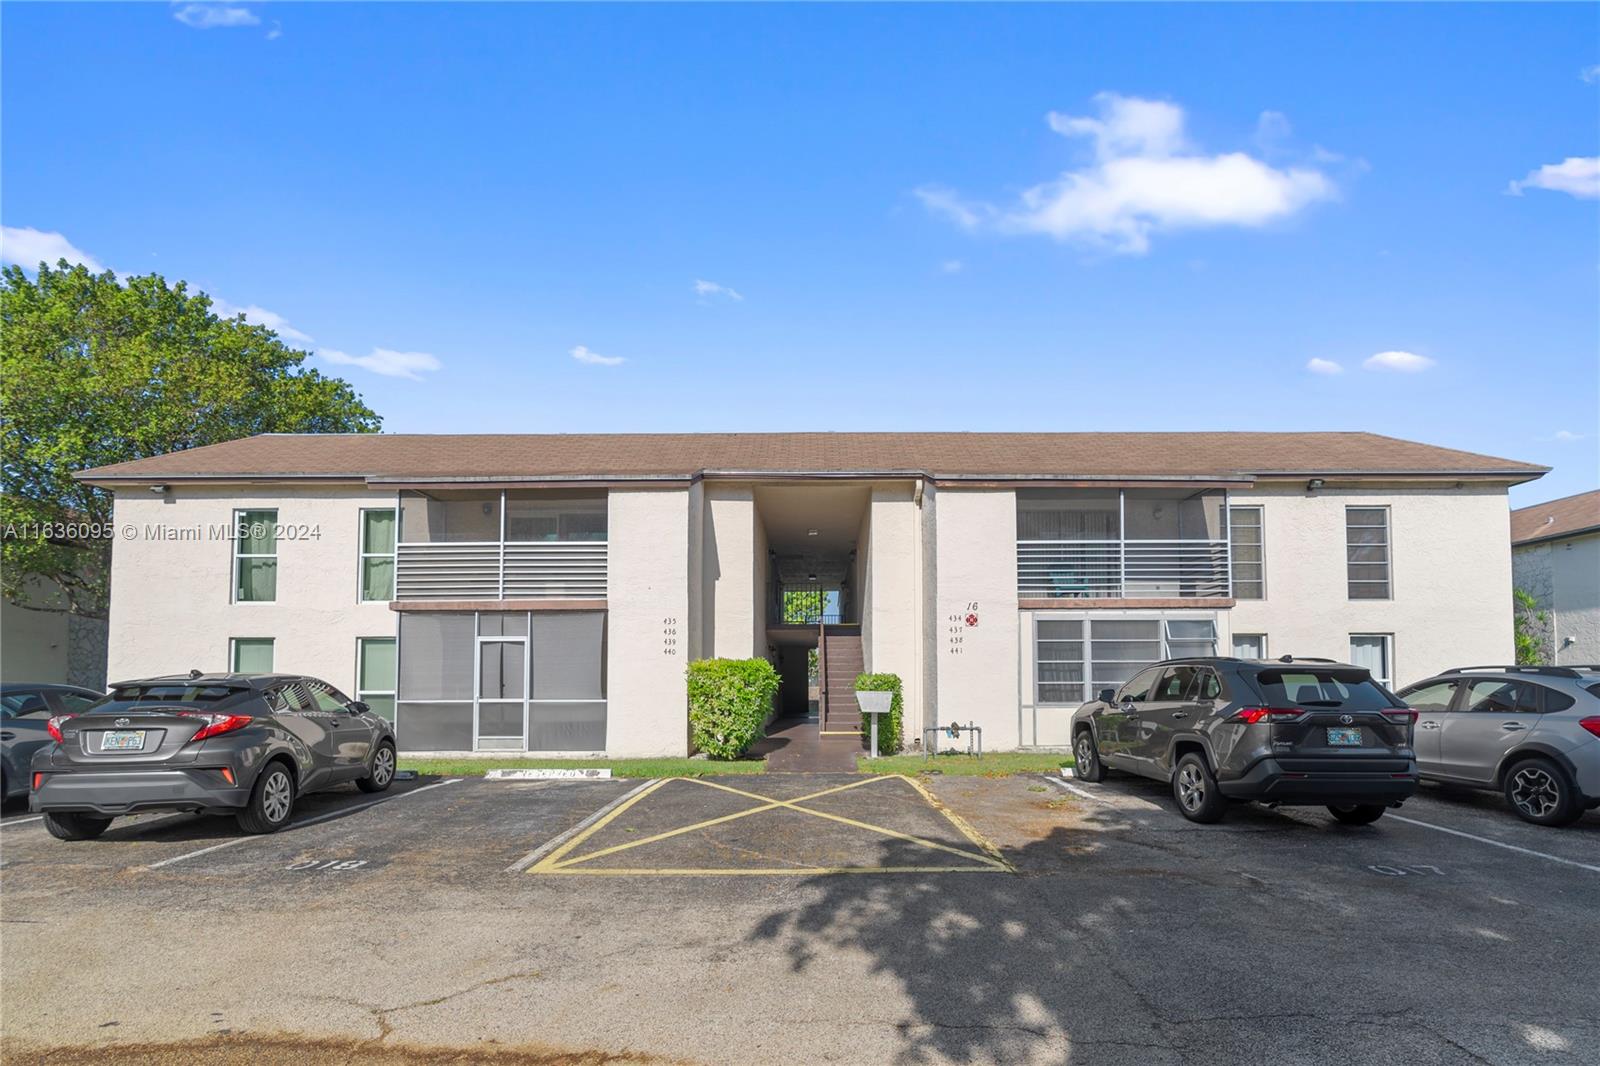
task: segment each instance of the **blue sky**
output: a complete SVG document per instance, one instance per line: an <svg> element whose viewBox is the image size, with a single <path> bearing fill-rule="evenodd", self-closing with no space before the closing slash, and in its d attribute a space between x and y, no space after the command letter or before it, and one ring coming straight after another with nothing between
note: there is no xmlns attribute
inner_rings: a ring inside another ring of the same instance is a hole
<svg viewBox="0 0 1600 1066"><path fill-rule="evenodd" d="M1512 496L1519 505L1600 486L1600 9L1593 6L599 6L247 4L6 4L3 15L3 208L7 260L65 253L116 269L185 279L317 353L311 364L348 378L395 432L858 429L1362 429L1544 463L1556 472Z"/></svg>

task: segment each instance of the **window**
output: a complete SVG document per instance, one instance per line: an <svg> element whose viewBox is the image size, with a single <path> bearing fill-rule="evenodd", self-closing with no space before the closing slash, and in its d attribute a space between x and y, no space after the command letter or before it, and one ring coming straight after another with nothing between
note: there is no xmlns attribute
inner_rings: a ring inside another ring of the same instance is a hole
<svg viewBox="0 0 1600 1066"><path fill-rule="evenodd" d="M1145 702L1150 698L1150 694L1162 672L1160 668L1152 668L1138 674L1122 688L1118 695L1118 702Z"/></svg>
<svg viewBox="0 0 1600 1066"><path fill-rule="evenodd" d="M1196 687L1187 698L1191 700L1199 700L1208 701L1222 698L1222 686L1218 675L1212 670L1208 668L1203 668L1198 671Z"/></svg>
<svg viewBox="0 0 1600 1066"><path fill-rule="evenodd" d="M592 541L603 542L607 540L607 499L603 496L576 496L548 493L527 496L508 492L506 500L506 540L512 542L562 541Z"/></svg>
<svg viewBox="0 0 1600 1066"><path fill-rule="evenodd" d="M23 717L49 717L51 712L42 694L36 693L12 693L0 698L0 711L4 718Z"/></svg>
<svg viewBox="0 0 1600 1066"><path fill-rule="evenodd" d="M1527 682L1483 679L1470 682L1464 707L1469 712L1496 714L1539 714L1539 687Z"/></svg>
<svg viewBox="0 0 1600 1066"><path fill-rule="evenodd" d="M396 512L392 509L363 509L361 513L359 563L360 601L386 601L394 599Z"/></svg>
<svg viewBox="0 0 1600 1066"><path fill-rule="evenodd" d="M277 559L276 554L276 529L278 512L274 510L244 510L235 512L234 602L273 602L276 598Z"/></svg>
<svg viewBox="0 0 1600 1066"><path fill-rule="evenodd" d="M233 671L237 673L272 673L274 642L272 638L234 638L231 643L230 657Z"/></svg>
<svg viewBox="0 0 1600 1066"><path fill-rule="evenodd" d="M1156 701L1175 702L1185 700L1196 683L1196 678L1202 669L1192 666L1181 666L1168 669L1163 676L1151 698Z"/></svg>
<svg viewBox="0 0 1600 1066"><path fill-rule="evenodd" d="M1210 656L1216 654L1216 641L1215 624L1210 618L1202 619L1168 619L1165 624L1167 646L1166 657L1172 658Z"/></svg>
<svg viewBox="0 0 1600 1066"><path fill-rule="evenodd" d="M1392 661L1392 636L1387 634L1352 634L1350 640L1350 663L1366 668L1375 680L1386 687L1390 684Z"/></svg>
<svg viewBox="0 0 1600 1066"><path fill-rule="evenodd" d="M1353 599L1387 599L1391 598L1390 577L1389 513L1386 507L1346 507L1348 598Z"/></svg>
<svg viewBox="0 0 1600 1066"><path fill-rule="evenodd" d="M1229 507L1229 534L1232 565L1232 590L1234 598L1240 600L1264 600L1264 547L1262 507Z"/></svg>
<svg viewBox="0 0 1600 1066"><path fill-rule="evenodd" d="M1034 623L1034 699L1037 704L1078 704L1107 688L1116 689L1149 664L1171 658L1216 655L1216 625L1213 616L1189 616L1056 618L1040 617Z"/></svg>
<svg viewBox="0 0 1600 1066"><path fill-rule="evenodd" d="M1361 711L1382 709L1393 705L1387 695L1373 682L1350 670L1294 668L1262 671L1257 678L1258 686L1269 707L1307 706Z"/></svg>
<svg viewBox="0 0 1600 1066"><path fill-rule="evenodd" d="M1446 681L1417 686L1400 693L1401 699L1409 706L1421 712L1430 712L1441 713L1449 710L1455 693L1459 685L1459 681Z"/></svg>
<svg viewBox="0 0 1600 1066"><path fill-rule="evenodd" d="M1085 622L1081 620L1039 620L1036 624L1036 687L1038 703L1082 703L1086 697L1084 690L1084 652L1083 633Z"/></svg>
<svg viewBox="0 0 1600 1066"><path fill-rule="evenodd" d="M1268 644L1266 634L1235 633L1232 638L1232 655L1237 658L1246 659L1266 659L1268 655Z"/></svg>
<svg viewBox="0 0 1600 1066"><path fill-rule="evenodd" d="M356 699L367 704L373 713L393 722L396 685L396 642L394 638L358 638L357 690Z"/></svg>
<svg viewBox="0 0 1600 1066"><path fill-rule="evenodd" d="M56 695L65 713L76 714L84 713L90 708L101 702L101 698L96 698L69 692L61 692Z"/></svg>

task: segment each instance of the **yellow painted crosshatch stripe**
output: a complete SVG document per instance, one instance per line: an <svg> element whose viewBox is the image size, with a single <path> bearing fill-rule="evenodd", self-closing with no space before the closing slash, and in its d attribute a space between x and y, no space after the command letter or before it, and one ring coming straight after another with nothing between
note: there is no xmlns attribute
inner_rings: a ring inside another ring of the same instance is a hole
<svg viewBox="0 0 1600 1066"><path fill-rule="evenodd" d="M667 778L657 781L530 868L529 873L605 876L808 876L861 873L926 873L1015 872L996 847L939 801L924 785L904 775L880 775L785 800L698 778L679 779L751 799L758 804L746 810L706 820L568 859L569 854L633 805L669 782ZM758 868L613 868L581 866L590 860L776 809L787 809L898 839L929 849L957 855L971 863L957 866L845 866ZM896 777L909 783L918 794L984 853L979 854L870 823L804 807L802 803Z"/></svg>

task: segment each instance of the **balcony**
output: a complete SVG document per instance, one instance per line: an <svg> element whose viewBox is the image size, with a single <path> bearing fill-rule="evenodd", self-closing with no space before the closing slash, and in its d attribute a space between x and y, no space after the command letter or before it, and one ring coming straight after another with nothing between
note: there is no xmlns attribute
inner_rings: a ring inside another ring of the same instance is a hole
<svg viewBox="0 0 1600 1066"><path fill-rule="evenodd" d="M400 499L401 527L396 552L396 597L397 601L574 600L604 599L607 594L607 551L606 500L604 495L497 492L403 492Z"/></svg>
<svg viewBox="0 0 1600 1066"><path fill-rule="evenodd" d="M1231 597L1229 542L1226 527L1226 492L1211 489L1188 493L1165 490L1127 490L1095 493L1039 490L1018 493L1018 595L1021 600L1205 600Z"/></svg>

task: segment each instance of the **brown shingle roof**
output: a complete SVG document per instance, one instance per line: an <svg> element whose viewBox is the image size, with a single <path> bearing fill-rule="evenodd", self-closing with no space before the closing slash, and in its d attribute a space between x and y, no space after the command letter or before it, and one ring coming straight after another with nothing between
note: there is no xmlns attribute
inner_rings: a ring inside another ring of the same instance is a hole
<svg viewBox="0 0 1600 1066"><path fill-rule="evenodd" d="M934 477L1233 478L1261 475L1478 475L1524 481L1540 476L1548 468L1365 433L840 433L797 433L473 435L360 434L263 435L84 471L77 476L89 481L201 478L381 478L388 479L622 477L687 478L702 473L924 473Z"/></svg>
<svg viewBox="0 0 1600 1066"><path fill-rule="evenodd" d="M1513 544L1522 544L1546 540L1600 529L1600 489L1579 494L1511 511L1511 535Z"/></svg>

